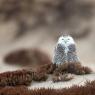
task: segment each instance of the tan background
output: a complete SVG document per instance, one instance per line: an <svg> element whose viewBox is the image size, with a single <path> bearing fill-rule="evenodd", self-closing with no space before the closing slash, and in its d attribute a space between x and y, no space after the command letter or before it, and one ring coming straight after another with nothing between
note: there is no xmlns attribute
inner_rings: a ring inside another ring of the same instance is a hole
<svg viewBox="0 0 95 95"><path fill-rule="evenodd" d="M0 13L0 72L11 71L22 68L18 66L13 66L5 64L3 60L4 56L10 51L22 48L30 48L35 47L39 48L48 53L51 57L52 60L54 48L58 38L60 36L63 34L68 34L81 33L85 31L89 32L87 36L82 36L84 37L79 38L76 36L74 36L77 44L77 52L80 59L83 65L90 67L95 71L95 11L94 13L95 7L95 1L93 0L79 0L82 4L86 4L91 6L91 10L90 7L87 7L88 9L84 9L84 13L86 10L88 13L88 14L86 12L85 15L81 15L83 14L82 10L79 9L74 12L75 13L70 12L72 13L70 17L69 17L67 13L68 18L63 17L61 22L56 21L56 16L53 15L57 13L53 11L50 12L50 13L45 10L45 14L46 14L44 17L46 21L46 23L44 22L40 22L39 21L40 18L38 14L34 20L33 15L34 14L26 16L25 14L27 14L26 12L18 15L12 16L10 20L9 17L7 21L2 21L4 20L6 15L2 13ZM93 71L93 74L82 76L75 76L75 79L71 80L73 81L58 83L53 83L50 81L42 83L33 83L31 87L29 88L40 87L53 87L58 88L68 86L70 86L74 84L82 84L87 80L93 80L95 79L95 75ZM34 2L34 7L33 7L35 11L34 13L37 12L39 13L40 12L44 13L44 9L42 12L43 7L41 6L45 3L41 3L45 1L44 0L40 0L40 1L35 0L36 2L35 4ZM22 21L23 22L21 18L23 17L25 22L25 23L29 23L25 25L29 28L27 29L23 29L25 30L25 34L21 33L21 36L17 36L20 30L21 32L23 27L19 27L20 21ZM39 24L35 24L35 19L37 20L38 19ZM52 3L53 2L54 5L54 0L50 0L53 1L49 3L50 4L52 5ZM40 6L37 8L37 3ZM0 4L0 8L3 9L1 5ZM34 27L36 27L32 29L31 27L33 26ZM80 10L80 12L76 12L79 10ZM88 10L90 10L91 14L89 12ZM25 15L23 16L21 15L23 14ZM87 16L89 14L91 15L89 16ZM76 8L76 7L77 6L73 7ZM41 9L39 10L38 10L39 8ZM69 11L65 12L68 13L68 12ZM44 23L46 24L44 25L43 23ZM65 20L68 19L70 20ZM35 26L32 25L37 25ZM48 0L47 2L49 2ZM42 7L42 10L41 8ZM55 13L52 13L53 12Z"/></svg>

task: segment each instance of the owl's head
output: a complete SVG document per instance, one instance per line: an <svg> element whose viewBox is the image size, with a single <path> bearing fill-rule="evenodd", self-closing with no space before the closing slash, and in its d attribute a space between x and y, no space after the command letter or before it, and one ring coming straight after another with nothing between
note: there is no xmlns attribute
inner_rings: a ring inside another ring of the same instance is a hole
<svg viewBox="0 0 95 95"><path fill-rule="evenodd" d="M70 36L61 36L58 41L58 43L63 44L67 46L72 45L70 44L75 44L75 43L74 39Z"/></svg>

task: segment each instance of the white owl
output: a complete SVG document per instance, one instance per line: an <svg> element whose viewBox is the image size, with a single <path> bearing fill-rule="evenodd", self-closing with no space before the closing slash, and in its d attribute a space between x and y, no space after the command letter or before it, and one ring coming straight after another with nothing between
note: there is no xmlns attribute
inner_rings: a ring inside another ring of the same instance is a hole
<svg viewBox="0 0 95 95"><path fill-rule="evenodd" d="M59 39L55 48L53 62L55 64L61 64L71 62L77 62L78 60L78 58L76 52L76 46L75 42L71 36L61 36Z"/></svg>

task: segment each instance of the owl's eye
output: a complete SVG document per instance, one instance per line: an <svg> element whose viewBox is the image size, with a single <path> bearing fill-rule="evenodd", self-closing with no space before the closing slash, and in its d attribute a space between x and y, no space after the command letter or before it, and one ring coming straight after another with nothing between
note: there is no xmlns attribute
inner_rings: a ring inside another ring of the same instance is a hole
<svg viewBox="0 0 95 95"><path fill-rule="evenodd" d="M69 38L68 40L70 40Z"/></svg>

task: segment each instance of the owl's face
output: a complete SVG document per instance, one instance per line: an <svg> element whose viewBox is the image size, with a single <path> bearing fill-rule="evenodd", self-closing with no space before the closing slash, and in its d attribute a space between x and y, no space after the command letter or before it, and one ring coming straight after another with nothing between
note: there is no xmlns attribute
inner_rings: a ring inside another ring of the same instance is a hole
<svg viewBox="0 0 95 95"><path fill-rule="evenodd" d="M61 36L58 41L58 43L68 46L72 44L76 44L75 43L72 37L70 36Z"/></svg>
<svg viewBox="0 0 95 95"><path fill-rule="evenodd" d="M57 48L61 47L59 48L64 49L65 54L66 53L71 52L75 52L76 50L75 42L71 36L61 36L58 41L57 46Z"/></svg>

